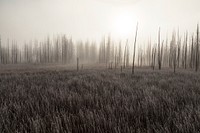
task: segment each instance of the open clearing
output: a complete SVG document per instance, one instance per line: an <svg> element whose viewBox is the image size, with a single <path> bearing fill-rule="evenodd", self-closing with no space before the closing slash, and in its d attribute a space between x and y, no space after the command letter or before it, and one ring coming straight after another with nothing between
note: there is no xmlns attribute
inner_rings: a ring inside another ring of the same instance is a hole
<svg viewBox="0 0 200 133"><path fill-rule="evenodd" d="M126 69L122 75L119 70L97 69L87 69L77 72L74 70L65 70L64 67L54 68L43 68L34 69L26 67L22 68L20 67L17 69L12 68L10 69L2 68L0 74L0 133L28 132L35 133L71 133L117 133L146 132L160 132L158 133L173 132L187 133L194 132L200 132L200 74L190 71L183 71L179 70L176 74L169 70L151 71L150 68L144 69L136 69L136 72L133 76L130 69Z"/></svg>

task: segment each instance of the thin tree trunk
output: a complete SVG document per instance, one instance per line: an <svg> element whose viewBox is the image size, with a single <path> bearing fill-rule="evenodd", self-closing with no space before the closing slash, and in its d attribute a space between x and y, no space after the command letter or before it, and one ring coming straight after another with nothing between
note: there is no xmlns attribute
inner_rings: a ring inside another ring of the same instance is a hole
<svg viewBox="0 0 200 133"><path fill-rule="evenodd" d="M79 58L77 58L77 71L79 71Z"/></svg>
<svg viewBox="0 0 200 133"><path fill-rule="evenodd" d="M187 42L188 38L187 40L188 34L186 31L186 35L185 42L186 40L185 45L185 65L184 67L186 70L187 66Z"/></svg>
<svg viewBox="0 0 200 133"><path fill-rule="evenodd" d="M197 72L199 67L199 23L197 26L197 40L196 44L197 42L196 55L196 67L195 71Z"/></svg>
<svg viewBox="0 0 200 133"><path fill-rule="evenodd" d="M124 60L123 64L124 62L123 68L127 67L126 66L126 60L127 48L128 41L127 39L124 51Z"/></svg>
<svg viewBox="0 0 200 133"><path fill-rule="evenodd" d="M160 29L159 27L158 36L158 62L159 70L161 70L161 56L160 43Z"/></svg>
<svg viewBox="0 0 200 133"><path fill-rule="evenodd" d="M134 74L134 70L135 68L134 67L135 63L134 65L135 61L135 51L136 47L137 35L138 28L138 24L137 22L136 31L134 45L133 58L132 72L132 74Z"/></svg>

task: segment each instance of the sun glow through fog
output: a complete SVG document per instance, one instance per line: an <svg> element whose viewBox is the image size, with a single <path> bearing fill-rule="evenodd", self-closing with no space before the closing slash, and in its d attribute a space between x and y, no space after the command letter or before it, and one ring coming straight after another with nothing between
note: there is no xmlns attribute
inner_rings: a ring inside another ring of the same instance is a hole
<svg viewBox="0 0 200 133"><path fill-rule="evenodd" d="M128 12L123 12L125 13L122 13L116 16L116 18L115 18L113 23L114 23L113 27L113 31L115 35L121 38L126 38L130 36L133 32L135 28L137 21L136 17L134 16L135 15Z"/></svg>

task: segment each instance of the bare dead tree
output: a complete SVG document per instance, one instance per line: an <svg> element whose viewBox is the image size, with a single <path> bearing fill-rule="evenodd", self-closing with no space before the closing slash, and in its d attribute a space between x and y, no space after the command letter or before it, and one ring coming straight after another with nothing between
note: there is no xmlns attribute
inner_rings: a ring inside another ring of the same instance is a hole
<svg viewBox="0 0 200 133"><path fill-rule="evenodd" d="M91 62L96 62L97 60L98 54L97 50L97 46L95 42L93 42L90 47L90 58ZM73 58L73 53L72 56Z"/></svg>
<svg viewBox="0 0 200 133"><path fill-rule="evenodd" d="M10 58L9 60L10 56L10 49L9 44L10 46L9 41L9 39L7 39L7 53L6 60L6 64L9 64L10 62Z"/></svg>
<svg viewBox="0 0 200 133"><path fill-rule="evenodd" d="M191 50L190 55L190 68L193 68L194 67L193 63L194 65L194 54L195 56L194 51L194 36L192 35L191 39L192 37L191 48L190 52Z"/></svg>
<svg viewBox="0 0 200 133"><path fill-rule="evenodd" d="M173 52L174 50L173 55L173 62L174 74L176 71L177 58L176 56L177 54L176 55L177 52L176 47L175 45Z"/></svg>
<svg viewBox="0 0 200 133"><path fill-rule="evenodd" d="M106 64L109 64L110 63L110 59L111 45L111 39L109 35L106 48Z"/></svg>
<svg viewBox="0 0 200 133"><path fill-rule="evenodd" d="M143 51L141 49L139 57L140 62L139 60L140 64L140 67L144 66L143 65Z"/></svg>
<svg viewBox="0 0 200 133"><path fill-rule="evenodd" d="M106 63L106 48L105 37L104 37L101 42L99 50L99 63Z"/></svg>
<svg viewBox="0 0 200 133"><path fill-rule="evenodd" d="M130 56L129 51L129 45L127 43L127 48L126 61L126 67L130 66L129 65L129 54Z"/></svg>
<svg viewBox="0 0 200 133"><path fill-rule="evenodd" d="M170 44L169 53L169 67L172 68L173 59L172 54L173 56L173 44L171 40ZM173 34L172 37L173 39Z"/></svg>
<svg viewBox="0 0 200 133"><path fill-rule="evenodd" d="M1 35L0 37L0 65L2 62L2 50L1 39Z"/></svg>
<svg viewBox="0 0 200 133"><path fill-rule="evenodd" d="M135 62L135 56L136 52L135 54L136 50L135 52L136 48L136 44L137 38L138 27L138 23L137 22L136 31L134 44L133 57L133 61L132 70L132 74L134 74Z"/></svg>
<svg viewBox="0 0 200 133"><path fill-rule="evenodd" d="M181 39L179 35L179 30L178 28L177 39L177 66L179 69L180 65L180 54L181 50L180 52L181 48Z"/></svg>
<svg viewBox="0 0 200 133"><path fill-rule="evenodd" d="M55 53L55 57L54 58L56 63L60 62L59 61L59 41L58 37L55 41L54 51Z"/></svg>
<svg viewBox="0 0 200 133"><path fill-rule="evenodd" d="M178 43L178 39L176 39L176 32L174 31L173 35L172 35L172 41L171 41L172 49L173 49L172 58L173 59L173 70L174 70L174 74L176 72L176 67L177 67L177 44L176 43ZM179 35L177 35L178 37ZM178 34L179 34L179 33ZM177 40L177 41L176 41Z"/></svg>
<svg viewBox="0 0 200 133"><path fill-rule="evenodd" d="M160 46L160 29L159 27L158 36L158 62L159 70L161 70L162 63L163 49L163 45L164 41L163 40L161 48Z"/></svg>
<svg viewBox="0 0 200 133"><path fill-rule="evenodd" d="M188 45L187 47L188 37L188 32L186 32L185 41L185 65L184 67L186 70L187 66L187 49Z"/></svg>
<svg viewBox="0 0 200 133"><path fill-rule="evenodd" d="M160 50L160 28L159 26L158 37L158 62L159 70L161 70L161 63Z"/></svg>
<svg viewBox="0 0 200 133"><path fill-rule="evenodd" d="M117 67L117 47L115 47L115 70Z"/></svg>
<svg viewBox="0 0 200 133"><path fill-rule="evenodd" d="M122 56L121 45L121 41L119 42L118 55L118 59L117 64L120 65L121 65L122 60Z"/></svg>
<svg viewBox="0 0 200 133"><path fill-rule="evenodd" d="M124 61L123 64L124 62L123 67L124 69L126 66L126 61L127 51L128 39L127 39L124 51Z"/></svg>
<svg viewBox="0 0 200 133"><path fill-rule="evenodd" d="M138 68L140 65L140 50L142 49L138 48L137 52L138 50L137 62Z"/></svg>
<svg viewBox="0 0 200 133"><path fill-rule="evenodd" d="M168 64L169 60L169 53L168 44L168 40L166 37L165 46L163 49L163 57L162 61L163 59L163 64L164 66L168 66L169 62Z"/></svg>
<svg viewBox="0 0 200 133"><path fill-rule="evenodd" d="M148 65L151 66L151 38L148 43L147 52L147 57Z"/></svg>
<svg viewBox="0 0 200 133"><path fill-rule="evenodd" d="M196 61L195 70L197 73L199 66L199 23L197 26L197 35L196 39L197 37L196 44Z"/></svg>
<svg viewBox="0 0 200 133"><path fill-rule="evenodd" d="M182 46L182 51L181 49L182 53L181 62L182 68L184 68L185 60L184 61L185 57L184 59L185 51L185 44L184 46L185 42L185 39Z"/></svg>
<svg viewBox="0 0 200 133"><path fill-rule="evenodd" d="M156 47L154 48L152 48L152 68L154 71L155 67L156 57Z"/></svg>
<svg viewBox="0 0 200 133"><path fill-rule="evenodd" d="M79 71L79 58L77 56L77 71Z"/></svg>

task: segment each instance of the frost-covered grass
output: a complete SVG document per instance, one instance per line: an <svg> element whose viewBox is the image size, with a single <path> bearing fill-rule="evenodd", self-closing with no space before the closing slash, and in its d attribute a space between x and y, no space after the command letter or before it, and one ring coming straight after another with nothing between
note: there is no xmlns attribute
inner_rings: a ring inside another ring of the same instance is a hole
<svg viewBox="0 0 200 133"><path fill-rule="evenodd" d="M123 75L113 70L98 69L88 70L83 70L79 72L63 70L29 70L23 71L9 71L0 74L0 132L3 133L27 132L36 133L87 133L129 133L136 132L140 133L147 132L155 132L162 133L177 132L184 133L195 132L200 132L200 75L193 72L179 72L175 74L166 70L153 72L145 69L137 70L134 76L130 74L131 70L126 70Z"/></svg>

